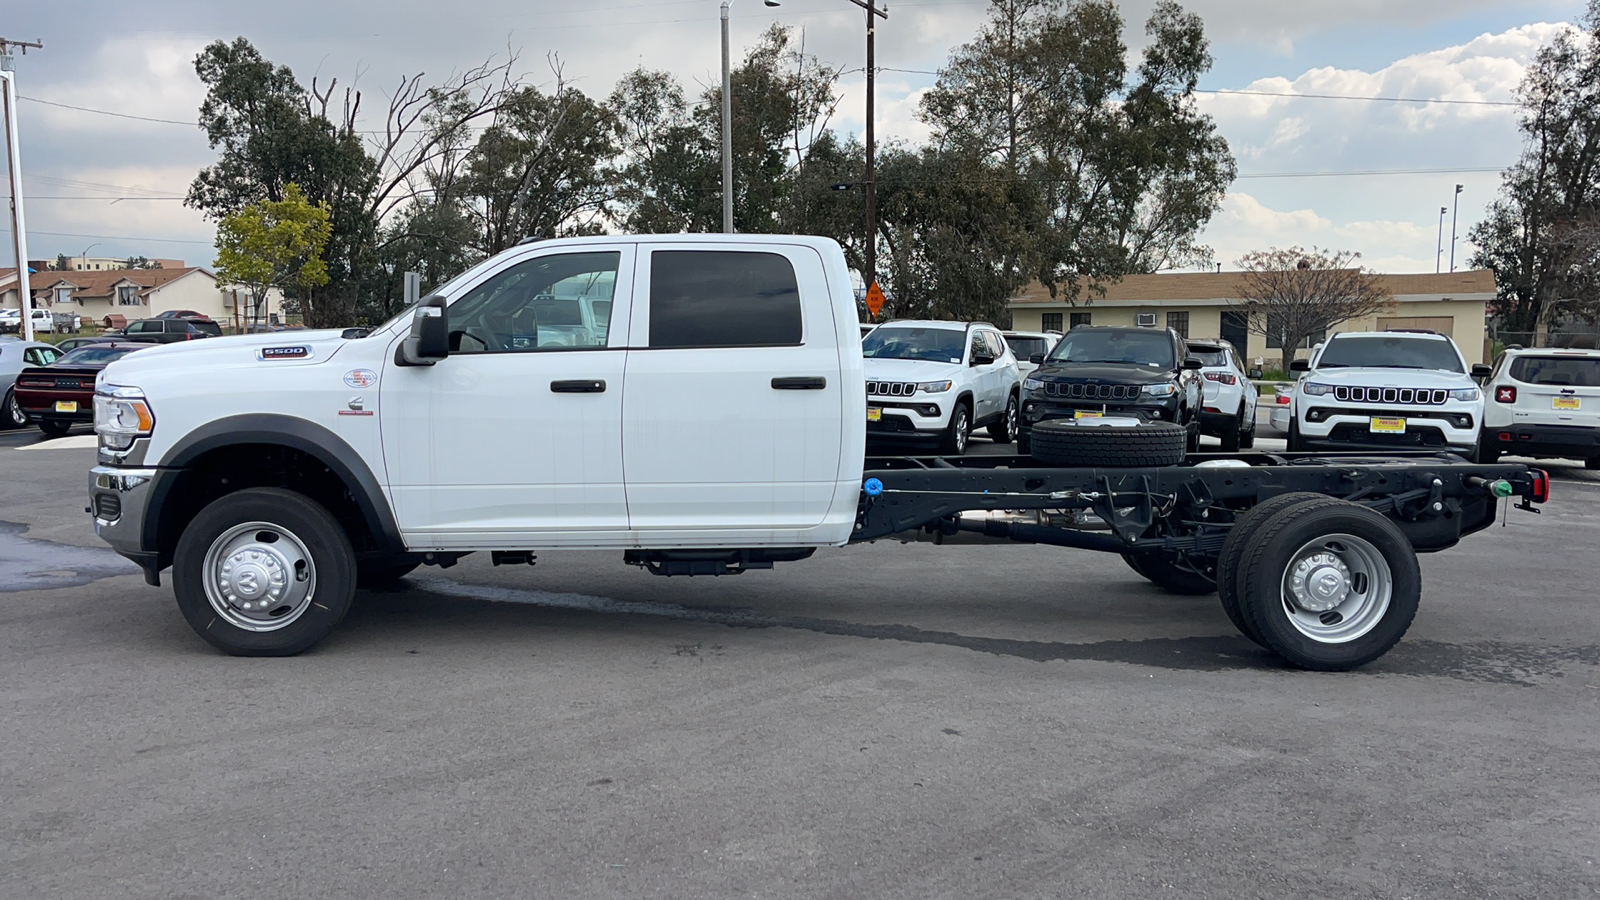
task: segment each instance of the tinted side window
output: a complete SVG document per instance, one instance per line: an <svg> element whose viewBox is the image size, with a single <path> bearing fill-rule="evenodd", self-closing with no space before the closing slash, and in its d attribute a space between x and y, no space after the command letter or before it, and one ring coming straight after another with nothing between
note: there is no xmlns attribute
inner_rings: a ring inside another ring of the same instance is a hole
<svg viewBox="0 0 1600 900"><path fill-rule="evenodd" d="M801 305L795 273L789 260L776 252L692 251L653 251L651 261L649 346L653 348L733 347L799 345L802 341Z"/></svg>

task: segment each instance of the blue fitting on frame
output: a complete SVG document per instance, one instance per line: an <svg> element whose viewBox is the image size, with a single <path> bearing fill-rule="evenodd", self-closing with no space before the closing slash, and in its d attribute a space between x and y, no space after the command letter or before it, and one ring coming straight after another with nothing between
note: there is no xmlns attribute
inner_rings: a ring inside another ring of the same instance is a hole
<svg viewBox="0 0 1600 900"><path fill-rule="evenodd" d="M880 479L874 477L868 479L864 482L863 489L868 496L874 497L878 496L883 492L884 488L883 484Z"/></svg>

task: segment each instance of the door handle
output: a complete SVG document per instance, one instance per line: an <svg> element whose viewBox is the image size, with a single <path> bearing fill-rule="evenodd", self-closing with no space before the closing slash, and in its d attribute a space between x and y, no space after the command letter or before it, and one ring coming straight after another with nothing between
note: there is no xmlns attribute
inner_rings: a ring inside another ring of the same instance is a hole
<svg viewBox="0 0 1600 900"><path fill-rule="evenodd" d="M581 380L559 380L550 382L550 388L553 393L603 393L607 389L605 380L587 379Z"/></svg>
<svg viewBox="0 0 1600 900"><path fill-rule="evenodd" d="M771 380L772 388L778 390L821 390L826 388L826 379L822 377L776 377Z"/></svg>

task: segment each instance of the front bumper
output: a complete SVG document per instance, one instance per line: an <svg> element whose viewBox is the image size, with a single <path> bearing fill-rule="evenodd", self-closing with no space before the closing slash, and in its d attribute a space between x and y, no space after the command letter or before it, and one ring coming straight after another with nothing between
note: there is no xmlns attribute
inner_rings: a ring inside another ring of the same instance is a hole
<svg viewBox="0 0 1600 900"><path fill-rule="evenodd" d="M1346 450L1369 449L1447 449L1470 453L1476 448L1479 430L1479 418L1476 410L1443 408L1354 410L1337 407L1309 406L1299 415L1297 425L1301 441L1310 449ZM1405 419L1405 431L1396 433L1372 431L1374 418Z"/></svg>
<svg viewBox="0 0 1600 900"><path fill-rule="evenodd" d="M1600 428L1582 426L1535 424L1516 424L1502 427L1485 427L1482 443L1485 447L1504 454L1575 459L1587 459L1600 457Z"/></svg>
<svg viewBox="0 0 1600 900"><path fill-rule="evenodd" d="M1024 395L1019 424L1024 433L1034 425L1047 419L1072 418L1079 412L1138 418L1145 422L1178 422L1181 397L1143 398L1110 402L1086 400L1063 400Z"/></svg>
<svg viewBox="0 0 1600 900"><path fill-rule="evenodd" d="M159 473L158 469L96 467L89 473L89 507L94 519L95 532L119 554L133 561L144 569L147 581L156 585L157 555L155 548L145 546L146 518L153 485Z"/></svg>
<svg viewBox="0 0 1600 900"><path fill-rule="evenodd" d="M932 399L934 395L926 395L928 399L910 397L884 398L868 396L867 407L881 410L881 419L867 422L867 435L869 439L908 441L936 441L941 438L947 427L952 404L947 393L942 399Z"/></svg>

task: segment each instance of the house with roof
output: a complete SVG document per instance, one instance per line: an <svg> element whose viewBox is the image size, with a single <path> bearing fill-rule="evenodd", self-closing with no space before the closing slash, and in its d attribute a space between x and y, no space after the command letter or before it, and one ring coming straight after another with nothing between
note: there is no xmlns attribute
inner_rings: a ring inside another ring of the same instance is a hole
<svg viewBox="0 0 1600 900"><path fill-rule="evenodd" d="M200 266L175 268L47 271L31 272L28 285L34 306L58 312L70 312L102 325L113 315L128 320L151 317L170 310L191 310L208 316L223 324L252 316L255 311L248 290L219 286L214 274ZM15 269L0 269L0 306L13 309L19 305ZM282 315L282 296L276 291L270 291L260 317L265 320L272 314Z"/></svg>
<svg viewBox="0 0 1600 900"><path fill-rule="evenodd" d="M1051 295L1043 285L1034 282L1010 301L1013 327L1019 330L1064 330L1077 325L1172 327L1185 337L1219 339L1230 341L1246 360L1264 359L1269 365L1281 355L1281 342L1249 332L1243 315L1233 309L1240 304L1243 272L1133 274L1105 287L1104 296L1081 297L1075 304ZM1394 298L1393 309L1362 319L1335 324L1331 332L1400 329L1425 329L1452 336L1469 364L1484 361L1487 304L1495 298L1494 272L1485 269L1449 273L1391 274L1377 276ZM1302 357L1325 336L1314 336L1296 351Z"/></svg>

